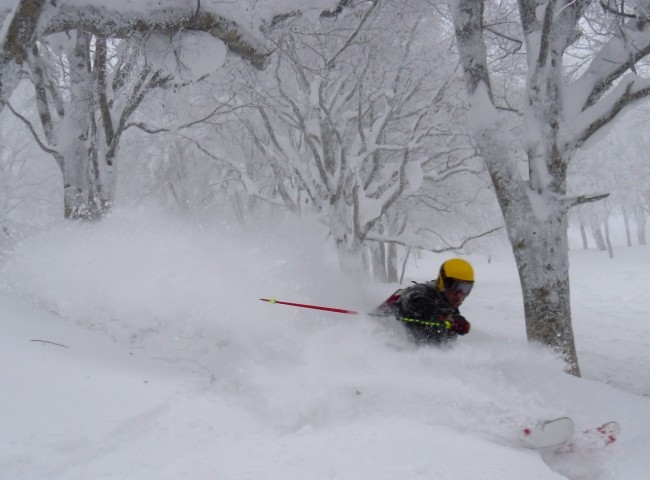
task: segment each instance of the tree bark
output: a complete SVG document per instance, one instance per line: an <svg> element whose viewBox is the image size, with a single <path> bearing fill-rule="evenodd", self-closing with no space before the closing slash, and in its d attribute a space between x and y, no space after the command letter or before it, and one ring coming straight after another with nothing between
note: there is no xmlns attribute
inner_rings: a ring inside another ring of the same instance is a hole
<svg viewBox="0 0 650 480"><path fill-rule="evenodd" d="M555 65L561 52L556 52L540 43L540 58L537 63L531 61L527 84L528 104L525 123L526 133L544 141L526 144L531 179L527 183L521 177L512 151L508 125L494 105L485 46L483 39L483 1L460 0L452 2L456 37L470 103L469 118L474 137L491 177L502 212L517 265L523 297L528 341L552 347L563 355L569 374L580 375L571 322L568 258L567 211L560 203L552 200L554 194L563 194L565 187L566 161L557 145L557 119L560 115L559 76L546 62ZM536 27L534 13L524 1L520 6L523 30L527 34ZM546 205L548 211L542 212L534 207L540 204ZM552 62L544 57L543 51L554 58Z"/></svg>
<svg viewBox="0 0 650 480"><path fill-rule="evenodd" d="M108 181L109 177L114 174L112 166L106 164L105 158L100 159L98 131L95 121L96 97L94 78L90 61L90 36L81 34L77 34L73 52L71 56L70 81L71 103L66 117L63 122L63 135L72 133L72 141L59 141L67 147L62 151L64 166L62 170L64 186L64 216L68 219L98 219L111 207L113 196L112 181Z"/></svg>
<svg viewBox="0 0 650 480"><path fill-rule="evenodd" d="M519 273L523 296L527 336L530 341L554 347L561 352L568 366L568 371L576 376L580 374L572 327L570 300L568 241L566 226L566 215L559 213L544 222L538 222L529 233L527 240L513 245L513 249Z"/></svg>
<svg viewBox="0 0 650 480"><path fill-rule="evenodd" d="M49 0L21 0L16 8L13 18L8 28L0 50L0 109L2 109L21 79L20 70L28 55L28 49L34 44L34 37L39 18L44 10L49 5Z"/></svg>

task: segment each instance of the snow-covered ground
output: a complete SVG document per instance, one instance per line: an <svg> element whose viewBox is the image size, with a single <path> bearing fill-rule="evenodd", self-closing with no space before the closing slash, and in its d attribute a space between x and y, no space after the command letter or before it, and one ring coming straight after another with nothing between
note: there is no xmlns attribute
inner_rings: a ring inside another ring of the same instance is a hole
<svg viewBox="0 0 650 480"><path fill-rule="evenodd" d="M451 348L413 348L396 322L268 304L257 299L267 297L368 311L397 287L365 284L340 274L317 229L284 224L248 230L205 222L182 222L151 211L129 214L118 213L98 225L56 225L20 243L0 267L0 385L0 478L13 480L340 479L360 480L403 479L503 480L572 479L642 480L650 469L650 247L617 248L614 260L595 250L571 252L574 325L584 379L563 374L561 362L551 354L526 343L516 271L508 251L470 256L477 273L477 286L462 308L474 329ZM538 419L571 415L579 431L616 418L623 429L618 443L606 448L559 454L522 449L517 442L519 428ZM431 279L445 255L421 259L410 269L410 279Z"/></svg>

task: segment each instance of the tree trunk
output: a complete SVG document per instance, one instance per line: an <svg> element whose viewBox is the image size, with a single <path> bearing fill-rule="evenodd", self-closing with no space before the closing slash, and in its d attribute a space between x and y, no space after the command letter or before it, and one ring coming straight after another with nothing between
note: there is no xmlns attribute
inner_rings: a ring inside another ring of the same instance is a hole
<svg viewBox="0 0 650 480"><path fill-rule="evenodd" d="M585 250L589 249L588 244L588 237L587 237L585 224L581 222L580 225L580 230L582 241L584 251Z"/></svg>
<svg viewBox="0 0 650 480"><path fill-rule="evenodd" d="M398 280L397 255L397 247L394 243L390 243L387 247L387 266L386 264L387 272L387 282L392 283L396 283Z"/></svg>
<svg viewBox="0 0 650 480"><path fill-rule="evenodd" d="M334 201L328 220L328 225L334 239L338 255L339 264L342 271L356 276L365 276L369 271L369 267L366 255L361 241L354 233L350 232L349 221L347 221L348 212L343 198Z"/></svg>
<svg viewBox="0 0 650 480"><path fill-rule="evenodd" d="M589 215L589 226L593 236L596 246L599 251L606 251L607 248L605 239L600 225L594 212Z"/></svg>
<svg viewBox="0 0 650 480"><path fill-rule="evenodd" d="M529 73L526 119L526 136L538 142L526 140L530 177L528 183L522 179L512 152L512 138L508 135L509 129L503 115L494 107L485 45L483 41L483 2L472 0L461 0L455 5L454 22L456 37L470 103L469 119L478 148L490 174L504 219L518 269L523 296L528 341L550 346L563 355L569 374L580 375L571 322L568 259L567 208L552 200L556 195L565 195L567 157L569 153L562 152L557 145L557 127L560 114L559 73L551 69L541 69ZM557 57L562 52L552 52L554 65L562 65ZM543 211L534 207L540 203L546 207Z"/></svg>
<svg viewBox="0 0 650 480"><path fill-rule="evenodd" d="M636 222L637 226L637 236L639 245L647 245L646 236L646 216L643 207L637 206L635 209Z"/></svg>
<svg viewBox="0 0 650 480"><path fill-rule="evenodd" d="M523 297L527 336L530 341L553 347L562 354L570 373L579 376L580 372L575 346L571 320L567 220L566 213L561 211L551 215L544 219L537 219L529 212L526 228L508 228L512 240L519 239L511 242L519 274ZM512 216L515 212L506 208L503 213L507 217ZM516 225L516 220L511 220L511 225Z"/></svg>
<svg viewBox="0 0 650 480"><path fill-rule="evenodd" d="M349 236L346 235L342 238L338 239L336 243L340 267L342 271L354 276L364 276L366 272L366 262L361 243L357 241L349 241Z"/></svg>
<svg viewBox="0 0 650 480"><path fill-rule="evenodd" d="M21 0L16 7L11 21L6 28L4 39L0 48L0 111L22 78L20 71L28 55L28 49L32 46L42 12L48 7L48 2L44 0Z"/></svg>
<svg viewBox="0 0 650 480"><path fill-rule="evenodd" d="M370 249L372 260L372 273L374 280L383 283L387 283L386 257L385 248L385 244L382 242L377 242L370 245Z"/></svg>
<svg viewBox="0 0 650 480"><path fill-rule="evenodd" d="M608 220L606 218L605 223L605 240L609 257L611 260L613 257L613 250L610 237L610 233Z"/></svg>
<svg viewBox="0 0 650 480"><path fill-rule="evenodd" d="M97 152L88 151L80 141L73 149L68 151L64 159L63 177L64 187L64 215L65 219L86 220L94 220L102 218L110 209L113 203L115 182L110 177L114 171L102 168L103 159L97 158Z"/></svg>
<svg viewBox="0 0 650 480"><path fill-rule="evenodd" d="M502 160L508 157L509 145L501 139L504 127L493 121L491 126L484 126L483 132L476 135L478 145L492 178L505 222L518 270L523 297L527 336L529 341L552 347L562 355L567 365L567 372L580 377L580 371L574 341L571 319L568 258L567 211L560 207L542 215L534 209L533 205L539 203L541 199L530 200L539 194L517 179L518 172L516 168L507 168L510 164Z"/></svg>
<svg viewBox="0 0 650 480"><path fill-rule="evenodd" d="M625 205L623 205L622 208L622 213L624 221L625 230L627 243L627 247L631 247L632 245L629 217L628 214L627 209Z"/></svg>
<svg viewBox="0 0 650 480"><path fill-rule="evenodd" d="M101 218L112 205L115 186L113 160L99 153L107 151L105 140L95 122L96 96L94 77L91 71L90 56L90 36L77 34L75 45L72 53L70 73L70 90L71 102L68 108L69 112L63 120L59 135L70 135L69 139L59 138L59 144L68 146L62 151L63 161L62 171L64 186L64 216L68 219L92 220Z"/></svg>
<svg viewBox="0 0 650 480"><path fill-rule="evenodd" d="M594 239L597 247L599 251L607 251L607 245L602 231L599 224L592 223L591 228Z"/></svg>
<svg viewBox="0 0 650 480"><path fill-rule="evenodd" d="M398 283L402 284L404 280L406 268L408 263L408 260L413 249L409 246L403 260L401 271Z"/></svg>

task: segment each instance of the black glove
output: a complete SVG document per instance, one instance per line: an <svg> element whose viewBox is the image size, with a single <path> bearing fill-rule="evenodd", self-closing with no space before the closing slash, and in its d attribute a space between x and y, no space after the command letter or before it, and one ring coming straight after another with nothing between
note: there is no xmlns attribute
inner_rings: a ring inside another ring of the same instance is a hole
<svg viewBox="0 0 650 480"><path fill-rule="evenodd" d="M462 315L458 314L451 314L445 319L445 324L448 330L459 335L464 335L469 333L471 327L469 322Z"/></svg>

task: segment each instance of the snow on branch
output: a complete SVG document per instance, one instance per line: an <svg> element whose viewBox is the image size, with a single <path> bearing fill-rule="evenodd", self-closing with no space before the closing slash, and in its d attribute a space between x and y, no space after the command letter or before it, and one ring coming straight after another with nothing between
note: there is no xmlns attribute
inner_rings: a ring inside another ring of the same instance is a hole
<svg viewBox="0 0 650 480"><path fill-rule="evenodd" d="M586 71L574 82L567 89L566 98L574 99L568 105L573 112L578 113L586 110L598 102L615 83L619 79L627 72L634 69L636 63L650 54L650 26L649 22L631 21L623 30L624 36L612 36L608 42L604 45L591 61Z"/></svg>
<svg viewBox="0 0 650 480"><path fill-rule="evenodd" d="M599 201L609 197L610 193L602 193L604 194L583 195L572 197L565 198L563 201L565 209L567 210L573 207L581 205L588 203Z"/></svg>
<svg viewBox="0 0 650 480"><path fill-rule="evenodd" d="M578 148L590 139L595 133L608 124L627 107L631 106L633 103L650 95L650 79L643 79L631 73L626 79L622 80L610 94L605 97L597 104L579 115L570 130L575 134L574 140L568 140L568 143L572 143L574 147Z"/></svg>
<svg viewBox="0 0 650 480"><path fill-rule="evenodd" d="M37 29L39 18L42 13L47 7L45 0L29 0L21 2L17 5L12 18L7 21L3 28L4 37L0 50L0 109L8 99L21 78L19 70L28 57L28 51L33 42Z"/></svg>
<svg viewBox="0 0 650 480"><path fill-rule="evenodd" d="M650 19L648 12L643 10L639 8L635 9L634 13L629 12L625 10L625 2L621 3L620 7L615 3L610 0L600 0L600 4L604 11L624 18L640 19L644 19L646 20Z"/></svg>
<svg viewBox="0 0 650 480"><path fill-rule="evenodd" d="M61 5L55 14L48 20L43 35L72 30L81 30L100 37L113 38L130 38L134 33L149 34L153 32L173 35L182 30L192 30L206 32L225 43L231 51L249 62L257 68L263 68L270 53L261 39L241 27L238 23L223 16L216 12L203 10L198 11L189 5L185 8L179 7L174 8L152 9L147 12L126 12L110 10L106 7Z"/></svg>

